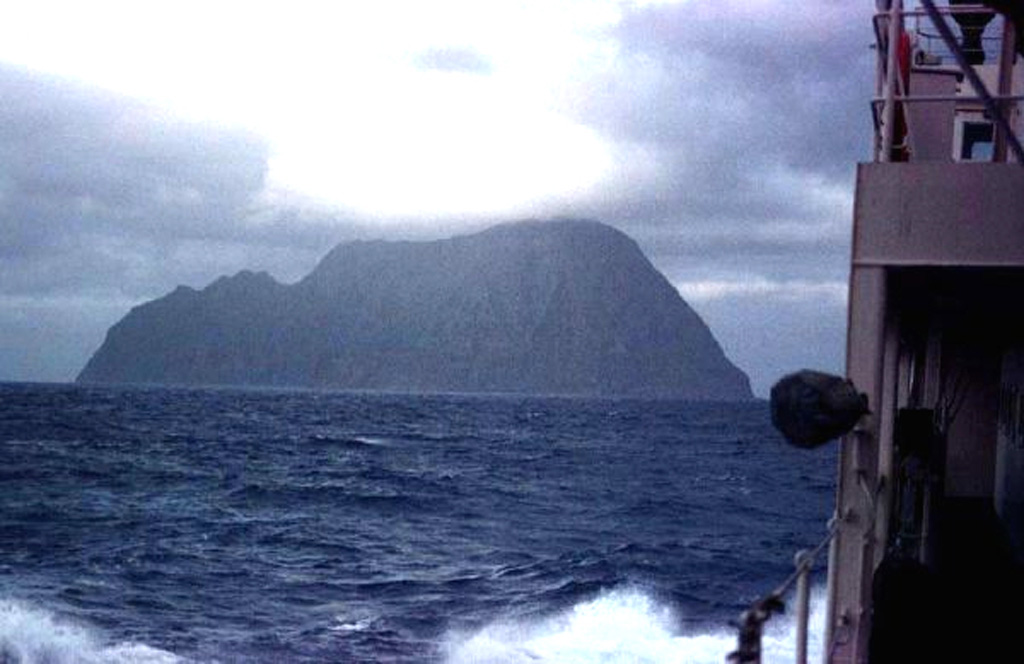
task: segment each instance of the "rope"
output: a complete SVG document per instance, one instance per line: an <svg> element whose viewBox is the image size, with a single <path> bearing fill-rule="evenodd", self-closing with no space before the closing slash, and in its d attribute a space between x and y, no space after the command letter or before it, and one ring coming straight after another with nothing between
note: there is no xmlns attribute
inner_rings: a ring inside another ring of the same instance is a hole
<svg viewBox="0 0 1024 664"><path fill-rule="evenodd" d="M810 569L816 558L826 546L828 546L838 530L838 524L834 521L830 521L828 528L828 533L813 549L799 553L795 571L781 584L771 594L778 597L784 595L795 582L802 572Z"/></svg>
<svg viewBox="0 0 1024 664"><path fill-rule="evenodd" d="M748 664L760 662L761 656L761 639L764 625L774 614L783 612L785 608L783 597L801 575L809 572L817 557L830 543L838 531L838 522L834 519L829 522L827 535L811 550L799 552L796 556L795 569L785 581L768 594L755 601L741 616L737 626L739 631L737 649L727 655L727 661L731 664Z"/></svg>

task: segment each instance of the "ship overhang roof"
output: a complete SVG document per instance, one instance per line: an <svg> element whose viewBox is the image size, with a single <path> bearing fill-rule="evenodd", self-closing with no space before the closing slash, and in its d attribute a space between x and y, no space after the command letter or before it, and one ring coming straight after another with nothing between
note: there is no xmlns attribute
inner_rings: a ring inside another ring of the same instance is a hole
<svg viewBox="0 0 1024 664"><path fill-rule="evenodd" d="M1014 163L960 163L923 162L919 163L863 163L858 165L854 216L853 265L1024 267L1024 168Z"/></svg>

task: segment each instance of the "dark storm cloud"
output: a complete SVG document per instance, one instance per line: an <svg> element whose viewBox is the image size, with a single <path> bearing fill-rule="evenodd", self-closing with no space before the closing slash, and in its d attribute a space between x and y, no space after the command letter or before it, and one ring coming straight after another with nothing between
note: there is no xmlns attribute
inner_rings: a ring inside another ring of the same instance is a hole
<svg viewBox="0 0 1024 664"><path fill-rule="evenodd" d="M414 61L418 69L424 70L480 75L487 75L491 73L493 68L489 59L474 49L447 46L428 49L417 54Z"/></svg>
<svg viewBox="0 0 1024 664"><path fill-rule="evenodd" d="M184 121L122 97L73 83L0 65L0 278L0 296L111 290L136 297L157 295L182 282L199 287L226 270L296 265L279 277L294 277L337 240L340 233L334 219L268 205L263 199L269 149L263 140L243 131Z"/></svg>
<svg viewBox="0 0 1024 664"><path fill-rule="evenodd" d="M133 101L73 83L0 65L0 333L0 379L70 379L102 340L102 332L137 302L164 294L180 283L200 288L222 274L246 268L267 269L281 279L294 279L306 271L342 235L334 220L262 203L269 150L263 141L245 132L183 121Z"/></svg>
<svg viewBox="0 0 1024 664"><path fill-rule="evenodd" d="M0 223L7 239L3 250L6 255L24 256L58 247L75 238L84 239L91 234L142 235L150 237L206 234L214 221L229 221L242 215L262 188L266 167L266 146L245 133L221 131L164 117L141 105L103 93L0 66Z"/></svg>
<svg viewBox="0 0 1024 664"><path fill-rule="evenodd" d="M746 266L746 271L773 270L788 257L790 272L801 278L831 278L845 271L850 218L842 193L852 191L854 164L868 155L870 123L867 100L871 90L870 10L853 3L820 0L765 8L763 3L713 2L627 8L612 35L619 50L615 58L593 74L580 76L563 97L564 110L620 147L625 164L643 163L658 174L639 189L632 186L615 189L593 204L593 214L618 221L662 265L680 266L673 277L684 278L684 263L695 273L702 259L721 273L724 261Z"/></svg>
<svg viewBox="0 0 1024 664"><path fill-rule="evenodd" d="M871 124L868 101L872 92L871 3L819 0L796 3L721 1L626 7L611 34L616 54L577 76L561 95L561 110L607 139L617 149L618 163L647 177L622 180L590 201L580 213L610 220L634 237L659 269L693 299L694 307L707 319L729 353L750 375L760 395L781 374L803 365L841 371L845 309L843 296L848 264L855 162L869 159Z"/></svg>
<svg viewBox="0 0 1024 664"><path fill-rule="evenodd" d="M770 13L752 8L737 11L737 3L707 3L637 8L627 12L616 33L628 62L647 63L652 87L639 102L613 112L614 127L630 138L662 144L692 144L703 140L722 158L732 154L736 159L772 157L794 167L836 173L852 160L866 154L867 96L871 63L869 13L856 3L821 0L778 6Z"/></svg>

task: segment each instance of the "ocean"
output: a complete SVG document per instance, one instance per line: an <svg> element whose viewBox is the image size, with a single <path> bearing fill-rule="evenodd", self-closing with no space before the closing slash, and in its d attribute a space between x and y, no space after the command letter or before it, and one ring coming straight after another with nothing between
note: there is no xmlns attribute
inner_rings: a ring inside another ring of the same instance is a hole
<svg viewBox="0 0 1024 664"><path fill-rule="evenodd" d="M772 430L765 402L715 403L514 396L426 395L239 389L203 389L0 384L0 663L257 662L580 662L721 662L736 643L730 620L792 572L793 554L822 540L834 501L835 446L809 451L792 449ZM766 661L792 661L792 623L786 615L770 622ZM823 573L816 580L811 648L820 648Z"/></svg>

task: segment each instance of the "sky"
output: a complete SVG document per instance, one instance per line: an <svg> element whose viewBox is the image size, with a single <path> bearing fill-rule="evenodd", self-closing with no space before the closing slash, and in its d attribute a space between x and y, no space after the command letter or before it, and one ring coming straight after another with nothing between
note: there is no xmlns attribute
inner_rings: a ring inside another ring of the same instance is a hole
<svg viewBox="0 0 1024 664"><path fill-rule="evenodd" d="M843 371L849 243L855 164L868 158L873 67L869 2L756 0L629 1L625 0L290 2L32 1L6 8L0 27L0 381L72 381L112 326L136 304L167 294L181 283L196 288L243 269L265 270L286 284L302 278L336 243L358 239L427 239L448 237L510 220L574 217L600 220L627 232L700 315L762 397L782 374L804 367Z"/></svg>

